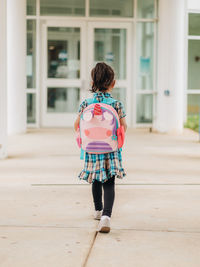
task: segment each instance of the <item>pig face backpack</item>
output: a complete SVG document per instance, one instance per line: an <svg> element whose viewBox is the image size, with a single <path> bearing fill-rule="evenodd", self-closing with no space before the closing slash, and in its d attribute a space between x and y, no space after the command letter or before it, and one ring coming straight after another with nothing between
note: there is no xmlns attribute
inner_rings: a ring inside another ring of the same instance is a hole
<svg viewBox="0 0 200 267"><path fill-rule="evenodd" d="M124 127L120 125L119 118L117 113L115 109L110 105L116 101L116 100L112 98L106 98L104 97L102 102L98 102L95 98L91 99L87 99L88 106L86 107L81 115L79 128L77 132L77 141L78 145L81 149L81 158L85 157L84 156L84 151L89 153L96 154L108 153L119 150L123 145L125 136L124 131Z"/></svg>

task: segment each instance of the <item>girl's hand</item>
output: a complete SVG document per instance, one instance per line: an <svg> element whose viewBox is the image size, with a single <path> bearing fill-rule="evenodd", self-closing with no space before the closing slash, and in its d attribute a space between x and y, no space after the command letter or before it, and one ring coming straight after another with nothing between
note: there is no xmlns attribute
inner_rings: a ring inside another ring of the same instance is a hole
<svg viewBox="0 0 200 267"><path fill-rule="evenodd" d="M124 131L126 132L127 128L126 120L124 116L123 118L120 119L120 125L124 127Z"/></svg>

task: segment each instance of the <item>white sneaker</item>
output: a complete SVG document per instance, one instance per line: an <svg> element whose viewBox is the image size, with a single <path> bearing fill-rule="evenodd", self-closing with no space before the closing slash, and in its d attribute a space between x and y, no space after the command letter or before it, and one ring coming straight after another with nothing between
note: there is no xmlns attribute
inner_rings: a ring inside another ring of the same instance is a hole
<svg viewBox="0 0 200 267"><path fill-rule="evenodd" d="M98 226L97 231L104 233L106 233L110 232L110 217L105 215L103 216L102 216Z"/></svg>
<svg viewBox="0 0 200 267"><path fill-rule="evenodd" d="M99 211L100 210L95 210L94 213L94 219L96 220L100 220L102 215L103 210Z"/></svg>

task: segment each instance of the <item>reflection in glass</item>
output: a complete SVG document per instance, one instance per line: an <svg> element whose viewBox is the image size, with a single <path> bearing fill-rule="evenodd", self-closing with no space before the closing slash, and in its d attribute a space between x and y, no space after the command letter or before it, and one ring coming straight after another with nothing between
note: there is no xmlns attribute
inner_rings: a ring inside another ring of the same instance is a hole
<svg viewBox="0 0 200 267"><path fill-rule="evenodd" d="M95 64L100 61L103 61L109 65L114 69L115 73L115 78L120 79L125 79L126 77L126 29L95 29Z"/></svg>
<svg viewBox="0 0 200 267"><path fill-rule="evenodd" d="M138 0L137 3L137 8L138 6L137 13L137 17L140 18L154 18L155 16L155 8L154 4L155 0Z"/></svg>
<svg viewBox="0 0 200 267"><path fill-rule="evenodd" d="M114 0L116 1L110 0L100 0L102 1L96 0L90 0L90 16L95 16L100 17L98 16L104 17L102 16L113 17L133 17L133 0Z"/></svg>
<svg viewBox="0 0 200 267"><path fill-rule="evenodd" d="M188 95L188 105L187 110L188 108L188 113L189 117L191 115L198 115L200 112L200 94L190 94L192 95Z"/></svg>
<svg viewBox="0 0 200 267"><path fill-rule="evenodd" d="M49 27L48 30L48 78L67 78L72 79L80 77L80 28L53 27Z"/></svg>
<svg viewBox="0 0 200 267"><path fill-rule="evenodd" d="M139 69L138 71L137 84L137 89L141 89L152 90L153 88L154 63L154 23L148 22L144 22L142 23L138 23L137 26L137 65Z"/></svg>
<svg viewBox="0 0 200 267"><path fill-rule="evenodd" d="M112 93L111 93L114 99L121 101L125 108L126 108L126 88L113 88Z"/></svg>
<svg viewBox="0 0 200 267"><path fill-rule="evenodd" d="M138 94L137 97L137 123L152 123L153 117L153 98L152 94L142 95L143 94Z"/></svg>
<svg viewBox="0 0 200 267"><path fill-rule="evenodd" d="M27 11L27 15L36 15L36 0L27 0L27 7L26 5Z"/></svg>
<svg viewBox="0 0 200 267"><path fill-rule="evenodd" d="M85 0L66 0L68 1L60 0L40 0L40 14L43 15L47 15L64 16L68 15L79 16L84 16L85 14Z"/></svg>
<svg viewBox="0 0 200 267"><path fill-rule="evenodd" d="M189 14L189 35L200 35L200 14Z"/></svg>
<svg viewBox="0 0 200 267"><path fill-rule="evenodd" d="M189 40L188 49L188 89L200 89L200 74L199 76L200 70L200 40Z"/></svg>
<svg viewBox="0 0 200 267"><path fill-rule="evenodd" d="M34 94L28 93L27 96L27 123L36 123L36 95Z"/></svg>
<svg viewBox="0 0 200 267"><path fill-rule="evenodd" d="M47 112L52 113L67 113L65 112L72 113L76 113L78 109L79 105L80 95L80 89L78 88L70 88L72 87L64 88L54 88L50 87L52 88L48 88L47 107Z"/></svg>
<svg viewBox="0 0 200 267"><path fill-rule="evenodd" d="M27 78L27 88L36 88L36 21L34 20L27 20L27 64L26 68Z"/></svg>

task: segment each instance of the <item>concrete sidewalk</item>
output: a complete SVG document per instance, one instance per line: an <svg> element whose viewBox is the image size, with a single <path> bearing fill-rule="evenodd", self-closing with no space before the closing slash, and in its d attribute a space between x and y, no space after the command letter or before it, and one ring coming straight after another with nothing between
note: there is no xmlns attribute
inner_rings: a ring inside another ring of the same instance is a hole
<svg viewBox="0 0 200 267"><path fill-rule="evenodd" d="M111 232L107 234L96 233L97 221L93 220L93 207L91 191L91 185L79 180L77 176L84 163L79 160L79 151L75 143L72 129L43 129L41 130L30 130L26 135L22 135L9 137L9 158L0 162L0 211L1 215L0 224L0 267L7 267L47 267L105 266L146 267L200 267L200 170L200 147L197 134L185 129L182 136L165 135L150 133L146 130L128 130L126 143L123 153L124 166L128 175L122 180L116 179L116 195L111 223Z"/></svg>

